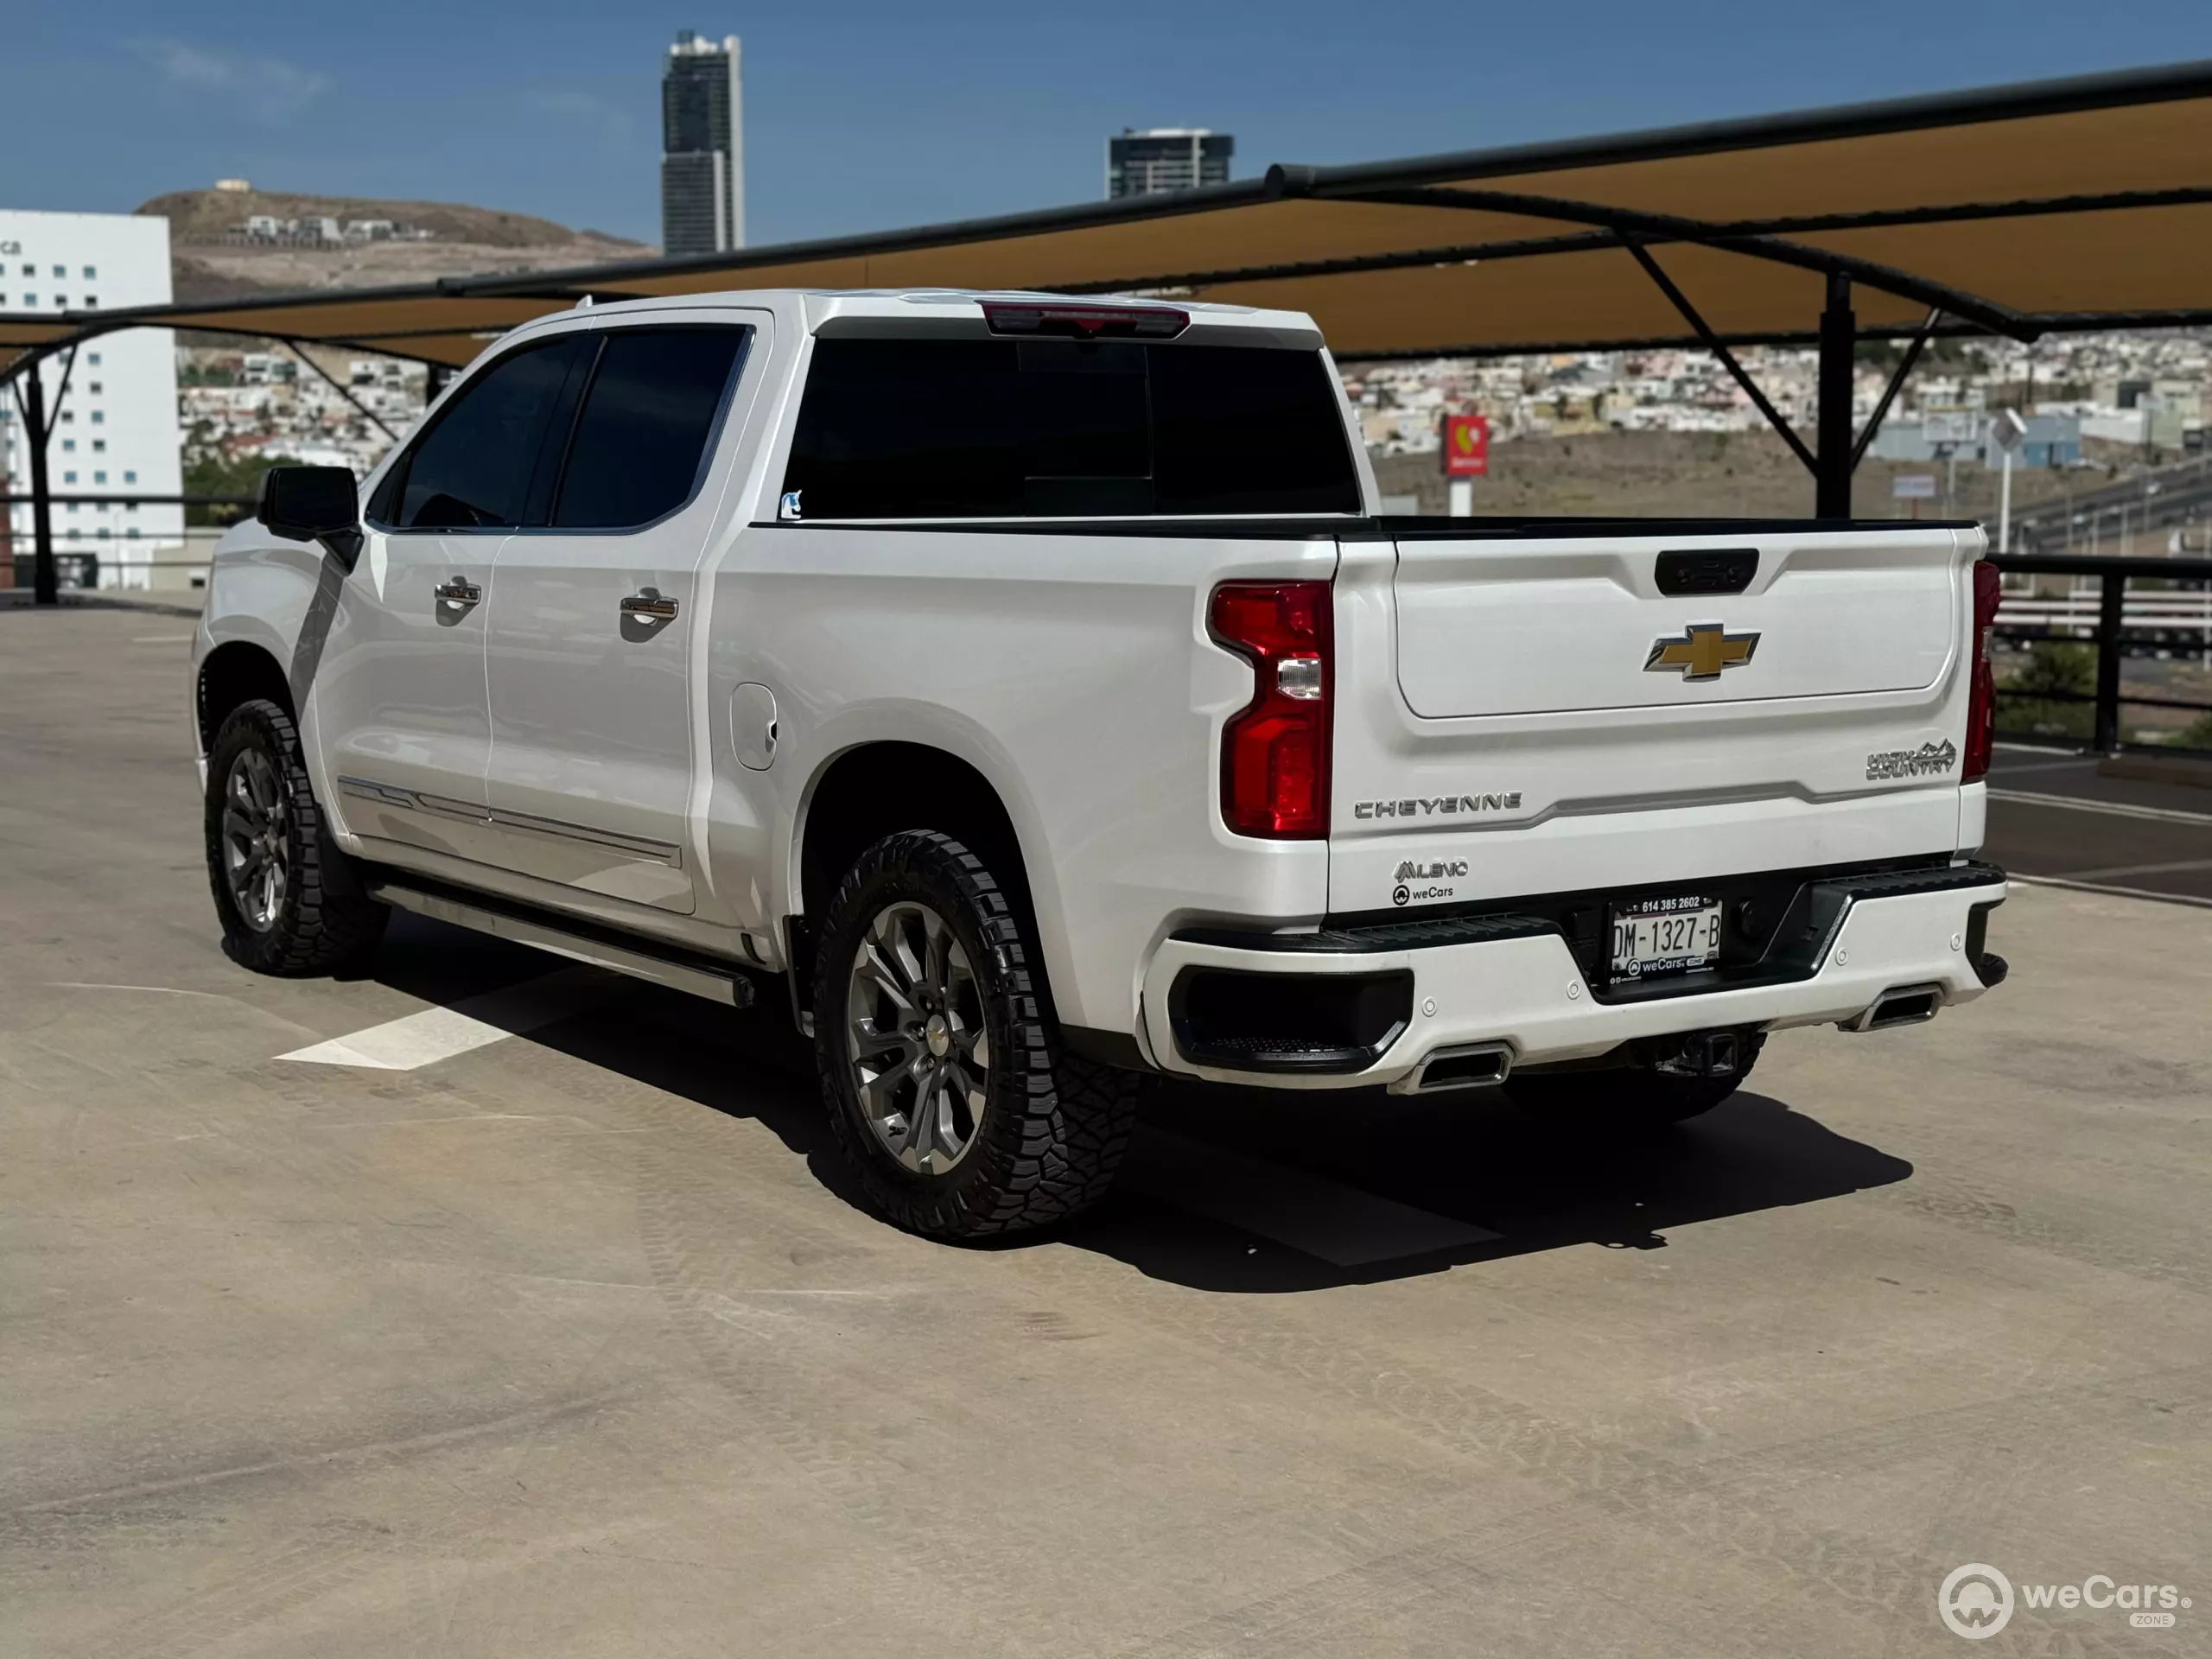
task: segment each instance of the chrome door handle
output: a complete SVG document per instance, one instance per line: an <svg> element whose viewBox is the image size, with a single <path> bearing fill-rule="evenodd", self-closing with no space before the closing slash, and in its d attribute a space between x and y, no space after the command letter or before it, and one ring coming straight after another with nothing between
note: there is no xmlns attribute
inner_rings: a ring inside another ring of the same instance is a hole
<svg viewBox="0 0 2212 1659"><path fill-rule="evenodd" d="M662 595L655 587L646 586L635 594L623 598L619 604L623 615L659 620L671 620L677 615L679 607L677 599Z"/></svg>
<svg viewBox="0 0 2212 1659"><path fill-rule="evenodd" d="M476 605L482 599L482 589L479 585L458 577L453 577L434 588L434 595L442 604L464 608Z"/></svg>

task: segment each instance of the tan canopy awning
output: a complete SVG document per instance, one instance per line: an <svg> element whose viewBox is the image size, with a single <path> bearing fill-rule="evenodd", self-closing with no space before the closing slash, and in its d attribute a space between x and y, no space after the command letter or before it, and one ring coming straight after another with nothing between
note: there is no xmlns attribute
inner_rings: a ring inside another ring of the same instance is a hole
<svg viewBox="0 0 2212 1659"><path fill-rule="evenodd" d="M149 324L353 346L445 365L466 363L502 330L591 295L604 299L761 287L946 287L1157 292L1310 311L1342 357L1592 348L1640 343L1786 342L1815 339L1834 274L1849 278L1854 326L1861 336L1911 334L1939 312L1938 329L2030 337L2051 331L2212 321L2212 62L2177 67L1599 138L1350 167L1274 167L1262 178L1185 193L810 244L543 273L450 279L431 285L53 317L0 316L0 353L37 352L115 327Z"/></svg>

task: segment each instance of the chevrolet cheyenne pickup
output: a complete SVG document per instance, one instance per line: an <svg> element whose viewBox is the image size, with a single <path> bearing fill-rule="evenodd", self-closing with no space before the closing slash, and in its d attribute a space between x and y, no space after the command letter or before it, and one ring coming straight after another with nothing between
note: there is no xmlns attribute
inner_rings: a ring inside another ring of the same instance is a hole
<svg viewBox="0 0 2212 1659"><path fill-rule="evenodd" d="M2002 979L1985 936L2005 878L1974 855L1983 837L1996 580L1971 524L1386 518L1333 362L1308 317L1236 307L1019 294L775 291L589 306L521 327L486 348L364 483L342 468L279 468L218 553L191 667L211 884L229 954L264 974L315 974L363 962L397 906L735 1004L785 995L814 1052L829 1118L871 1202L899 1225L951 1239L1053 1223L1096 1201L1122 1157L1145 1078L1411 1093L1494 1088L1530 1109L1626 1127L1686 1118L1726 1096L1777 1029L1826 1024L1859 1033L1928 1019Z"/></svg>

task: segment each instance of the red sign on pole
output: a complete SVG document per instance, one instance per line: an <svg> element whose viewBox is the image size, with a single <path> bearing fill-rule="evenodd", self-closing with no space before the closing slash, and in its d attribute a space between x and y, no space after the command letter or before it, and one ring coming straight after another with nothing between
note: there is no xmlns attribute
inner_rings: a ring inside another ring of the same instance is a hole
<svg viewBox="0 0 2212 1659"><path fill-rule="evenodd" d="M1490 428L1484 416L1453 414L1446 416L1443 448L1446 477L1486 476Z"/></svg>

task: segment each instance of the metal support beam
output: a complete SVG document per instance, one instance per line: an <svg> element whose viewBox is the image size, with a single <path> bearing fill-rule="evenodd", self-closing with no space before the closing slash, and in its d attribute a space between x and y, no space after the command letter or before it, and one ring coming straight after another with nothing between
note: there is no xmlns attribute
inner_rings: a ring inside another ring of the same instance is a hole
<svg viewBox="0 0 2212 1659"><path fill-rule="evenodd" d="M54 419L58 421L61 405L68 390L79 350L79 345L73 343L67 348L63 359L63 370L54 399Z"/></svg>
<svg viewBox="0 0 2212 1659"><path fill-rule="evenodd" d="M58 579L53 543L48 451L51 426L46 410L41 363L32 362L18 381L22 399L31 479L35 556L34 597L35 605L52 606L58 603Z"/></svg>
<svg viewBox="0 0 2212 1659"><path fill-rule="evenodd" d="M1726 344L1720 340L1683 293L1637 239L1623 238L1624 245L1721 364L1808 470L1817 471L1814 456L1783 416L1772 404Z"/></svg>
<svg viewBox="0 0 2212 1659"><path fill-rule="evenodd" d="M315 362L305 349L296 342L287 341L287 348L298 360L312 370L392 442L397 442L398 435L353 394L350 389Z"/></svg>
<svg viewBox="0 0 2212 1659"><path fill-rule="evenodd" d="M1830 250L1802 245L1776 237L1733 235L1719 225L1677 215L1636 211L1590 202L1455 186L1449 188L1422 187L1321 193L1317 199L1487 212L1592 226L1609 230L1622 237L1696 244L1810 270L1848 275L1876 290L1943 309L1993 333L2023 341L2033 340L2043 331L2035 321L1990 300L1913 273Z"/></svg>
<svg viewBox="0 0 2212 1659"><path fill-rule="evenodd" d="M1833 270L1827 276L1827 302L1821 319L1815 462L1815 516L1821 518L1849 518L1852 515L1852 483L1855 451L1852 405L1856 322L1853 308L1850 276Z"/></svg>
<svg viewBox="0 0 2212 1659"><path fill-rule="evenodd" d="M1938 308L1931 310L1923 325L1912 339L1865 428L1859 435L1853 450L1852 465L1854 473L1872 442L1877 436L1895 399L1943 315Z"/></svg>
<svg viewBox="0 0 2212 1659"><path fill-rule="evenodd" d="M2096 752L2108 753L2117 751L2120 741L2119 716L2121 671L2121 643L2126 574L2121 570L2100 572L2101 586L2092 747Z"/></svg>

